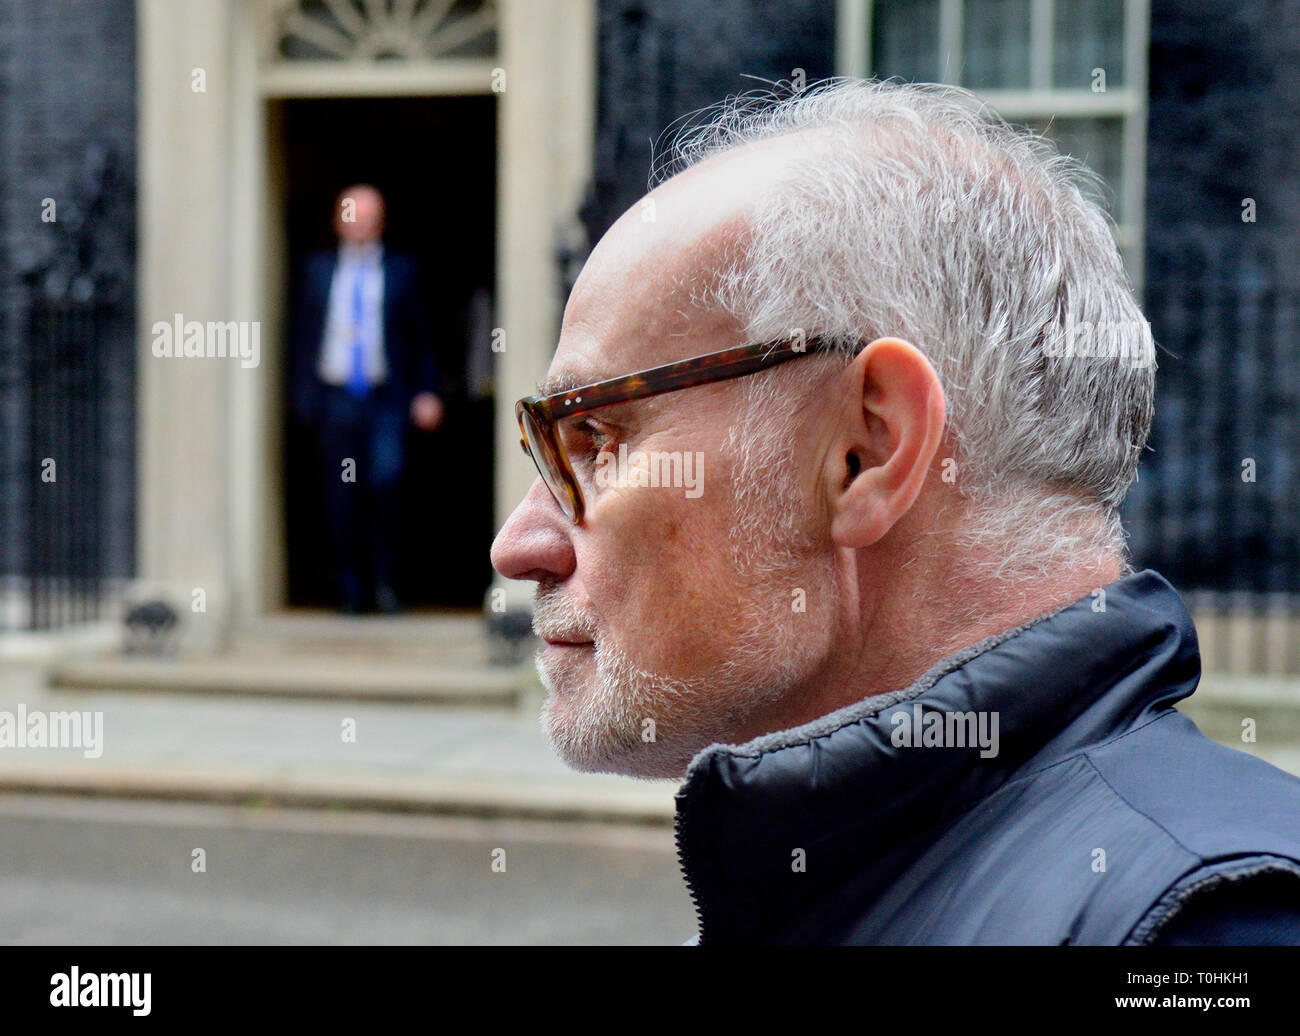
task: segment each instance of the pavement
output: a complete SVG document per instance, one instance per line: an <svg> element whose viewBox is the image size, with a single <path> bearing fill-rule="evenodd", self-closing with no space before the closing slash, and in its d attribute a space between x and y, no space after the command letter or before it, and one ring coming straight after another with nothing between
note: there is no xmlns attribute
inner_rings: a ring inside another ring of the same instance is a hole
<svg viewBox="0 0 1300 1036"><path fill-rule="evenodd" d="M547 743L537 717L543 696L527 648L514 664L493 664L478 616L402 617L396 620L350 619L308 614L275 617L238 635L226 655L181 659L124 657L118 654L27 661L0 658L0 710L92 711L103 714L103 752L94 758L79 748L5 748L0 751L0 793L13 792L437 815L671 827L678 783L575 773L558 760ZM1209 676L1185 709L1209 736L1300 774L1300 682L1289 678ZM1258 739L1241 740L1246 719Z"/></svg>
<svg viewBox="0 0 1300 1036"><path fill-rule="evenodd" d="M678 783L576 773L555 757L538 723L543 692L528 653L517 663L493 666L477 616L402 617L395 620L308 615L276 618L240 634L224 656L171 659L109 655L0 664L0 710L102 712L103 741L101 754L90 758L83 749L15 747L0 750L0 791L372 810L391 812L671 826Z"/></svg>

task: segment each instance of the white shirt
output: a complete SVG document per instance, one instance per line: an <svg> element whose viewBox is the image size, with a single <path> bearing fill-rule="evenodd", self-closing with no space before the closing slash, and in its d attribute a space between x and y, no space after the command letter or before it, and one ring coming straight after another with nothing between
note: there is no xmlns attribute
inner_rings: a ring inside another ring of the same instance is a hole
<svg viewBox="0 0 1300 1036"><path fill-rule="evenodd" d="M379 384L388 377L383 345L383 314L384 280L381 245L376 242L363 245L342 242L332 281L318 372L320 378L326 383L343 386L348 384L353 371L353 347L359 335L363 348L364 370L371 385ZM354 328L353 302L357 276L363 277L360 328Z"/></svg>

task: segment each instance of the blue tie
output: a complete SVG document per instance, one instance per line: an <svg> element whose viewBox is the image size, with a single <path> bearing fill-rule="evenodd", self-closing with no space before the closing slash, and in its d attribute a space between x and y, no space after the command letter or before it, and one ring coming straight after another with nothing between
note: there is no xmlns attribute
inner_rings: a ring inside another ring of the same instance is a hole
<svg viewBox="0 0 1300 1036"><path fill-rule="evenodd" d="M369 391L369 381L366 374L362 325L364 314L363 288L365 268L361 261L357 260L353 279L352 324L354 331L354 337L352 345L352 367L347 386L348 393L357 398L363 398Z"/></svg>

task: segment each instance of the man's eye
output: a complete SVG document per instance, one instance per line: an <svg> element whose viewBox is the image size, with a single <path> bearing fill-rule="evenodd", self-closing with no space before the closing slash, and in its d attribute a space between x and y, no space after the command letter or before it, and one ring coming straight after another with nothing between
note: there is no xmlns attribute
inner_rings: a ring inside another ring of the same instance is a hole
<svg viewBox="0 0 1300 1036"><path fill-rule="evenodd" d="M584 419L577 424L575 429L580 437L583 455L593 457L600 453L602 449L613 441L613 436L606 430L601 428L589 419Z"/></svg>

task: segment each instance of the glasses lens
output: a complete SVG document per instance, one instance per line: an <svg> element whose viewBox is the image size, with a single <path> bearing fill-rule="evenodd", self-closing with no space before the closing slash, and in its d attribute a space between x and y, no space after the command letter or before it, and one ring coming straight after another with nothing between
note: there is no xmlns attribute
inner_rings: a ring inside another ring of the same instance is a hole
<svg viewBox="0 0 1300 1036"><path fill-rule="evenodd" d="M573 506L567 486L561 474L559 462L533 417L527 410L521 410L520 421L532 456L541 476L564 513L571 521L576 520Z"/></svg>

